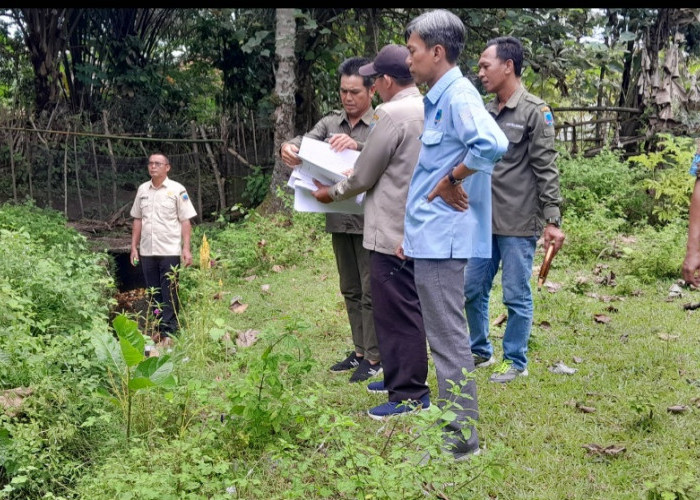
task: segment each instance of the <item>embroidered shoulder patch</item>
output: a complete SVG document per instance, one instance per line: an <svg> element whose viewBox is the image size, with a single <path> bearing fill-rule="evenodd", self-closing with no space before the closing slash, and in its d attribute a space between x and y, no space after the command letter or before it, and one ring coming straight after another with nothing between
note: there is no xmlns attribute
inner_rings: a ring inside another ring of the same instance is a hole
<svg viewBox="0 0 700 500"><path fill-rule="evenodd" d="M181 194L182 200L184 201L188 201L189 198L187 192L185 191L184 190Z"/></svg>
<svg viewBox="0 0 700 500"><path fill-rule="evenodd" d="M549 107L545 106L541 108L545 121L546 125L551 126L554 124L554 120L553 115Z"/></svg>

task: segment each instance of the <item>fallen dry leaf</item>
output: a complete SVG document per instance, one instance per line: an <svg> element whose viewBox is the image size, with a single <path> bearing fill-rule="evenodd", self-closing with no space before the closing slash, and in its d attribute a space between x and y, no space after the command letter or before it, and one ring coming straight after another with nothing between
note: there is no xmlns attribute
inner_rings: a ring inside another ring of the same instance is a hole
<svg viewBox="0 0 700 500"><path fill-rule="evenodd" d="M257 243L258 247L262 247L266 246L267 243L266 240L262 239Z"/></svg>
<svg viewBox="0 0 700 500"><path fill-rule="evenodd" d="M687 412L690 408L686 405L672 405L667 408L667 411L674 414L679 414Z"/></svg>
<svg viewBox="0 0 700 500"><path fill-rule="evenodd" d="M26 397L30 396L33 392L33 389L29 387L19 387L17 388L5 390L0 393L0 406L8 416L13 417L19 413L20 408Z"/></svg>
<svg viewBox="0 0 700 500"><path fill-rule="evenodd" d="M700 397L695 397L690 400L691 404L695 405L696 407L700 408Z"/></svg>
<svg viewBox="0 0 700 500"><path fill-rule="evenodd" d="M602 314L594 314L594 319L596 322L605 324L610 322L611 318L609 316Z"/></svg>
<svg viewBox="0 0 700 500"><path fill-rule="evenodd" d="M245 281L250 282L254 280L257 276L254 274L249 276L248 276L244 278Z"/></svg>
<svg viewBox="0 0 700 500"><path fill-rule="evenodd" d="M320 279L321 282L325 281L328 277L327 274L322 274L319 279Z"/></svg>
<svg viewBox="0 0 700 500"><path fill-rule="evenodd" d="M658 336L661 340L668 341L673 341L679 338L679 335L673 335L665 333L659 333Z"/></svg>
<svg viewBox="0 0 700 500"><path fill-rule="evenodd" d="M686 310L694 310L700 308L700 302L696 302L698 303L687 303L683 305L683 309Z"/></svg>
<svg viewBox="0 0 700 500"><path fill-rule="evenodd" d="M229 308L232 312L237 313L242 313L248 308L248 304L244 304L241 302L242 298L240 296L232 297Z"/></svg>
<svg viewBox="0 0 700 500"><path fill-rule="evenodd" d="M538 326L541 328L545 329L549 329L551 328L551 324L547 321L544 321L544 320L540 322Z"/></svg>
<svg viewBox="0 0 700 500"><path fill-rule="evenodd" d="M256 330L250 329L243 332L239 333L236 340L236 344L240 347L248 347L255 343L260 332Z"/></svg>
<svg viewBox="0 0 700 500"><path fill-rule="evenodd" d="M544 285L550 293L555 293L561 289L562 288L562 284L548 281L544 283Z"/></svg>
<svg viewBox="0 0 700 500"><path fill-rule="evenodd" d="M549 371L556 374L565 374L570 375L575 373L578 369L571 368L566 365L563 362L559 361L548 368Z"/></svg>
<svg viewBox="0 0 700 500"><path fill-rule="evenodd" d="M272 267L272 271L278 273L284 270L284 267L280 265L273 265Z"/></svg>
<svg viewBox="0 0 700 500"><path fill-rule="evenodd" d="M669 288L669 292L667 297L668 299L672 299L680 297L683 295L681 287L677 284L675 283Z"/></svg>
<svg viewBox="0 0 700 500"><path fill-rule="evenodd" d="M269 293L270 289L270 285L268 284L263 284L261 287L261 291L264 293Z"/></svg>
<svg viewBox="0 0 700 500"><path fill-rule="evenodd" d="M583 361L583 359L577 356L573 356L572 359L575 363L582 363Z"/></svg>
<svg viewBox="0 0 700 500"><path fill-rule="evenodd" d="M576 408L582 412L585 413L594 413L596 410L596 408L588 406L583 405L577 402L576 404Z"/></svg>
<svg viewBox="0 0 700 500"><path fill-rule="evenodd" d="M495 326L499 326L503 324L507 318L507 314L506 313L502 313L493 321L492 325Z"/></svg>
<svg viewBox="0 0 700 500"><path fill-rule="evenodd" d="M619 446L611 445L604 447L598 444L597 443L581 445L588 450L589 454L596 455L616 456L627 450L624 446Z"/></svg>
<svg viewBox="0 0 700 500"><path fill-rule="evenodd" d="M608 306L606 309L606 311L610 312L615 313L619 312L618 308L617 308L613 306Z"/></svg>

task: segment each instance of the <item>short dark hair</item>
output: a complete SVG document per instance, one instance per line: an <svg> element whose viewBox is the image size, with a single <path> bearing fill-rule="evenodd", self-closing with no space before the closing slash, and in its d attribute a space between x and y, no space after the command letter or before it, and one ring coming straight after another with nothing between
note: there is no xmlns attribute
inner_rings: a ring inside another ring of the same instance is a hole
<svg viewBox="0 0 700 500"><path fill-rule="evenodd" d="M515 75L521 77L523 58L523 46L519 39L511 36L504 36L491 39L486 43L486 48L496 45L496 54L497 58L504 62L510 59L513 63Z"/></svg>
<svg viewBox="0 0 700 500"><path fill-rule="evenodd" d="M406 27L404 34L405 41L408 41L412 33L416 32L419 37L429 49L439 44L445 48L447 61L452 64L456 62L464 47L465 39L465 28L464 24L456 14L444 9L439 9L426 12L413 19Z"/></svg>
<svg viewBox="0 0 700 500"><path fill-rule="evenodd" d="M370 89L374 81L374 77L364 76L360 75L359 70L360 67L372 62L369 58L359 57L351 57L346 59L339 65L338 69L339 79L343 76L360 76L363 80L363 86Z"/></svg>

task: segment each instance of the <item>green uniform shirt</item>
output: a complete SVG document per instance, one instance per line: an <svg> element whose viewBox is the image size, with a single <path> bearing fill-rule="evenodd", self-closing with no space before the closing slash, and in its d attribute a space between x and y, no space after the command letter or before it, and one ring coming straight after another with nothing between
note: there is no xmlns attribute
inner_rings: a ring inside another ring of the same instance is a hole
<svg viewBox="0 0 700 500"><path fill-rule="evenodd" d="M370 106L353 128L350 124L345 110L335 110L324 117L308 132L303 135L323 142L335 133L344 133L353 138L358 144L358 150L361 150L369 134L371 121L375 110ZM334 213L326 213L326 232L363 234L364 215ZM287 142L299 147L304 136L300 135Z"/></svg>
<svg viewBox="0 0 700 500"><path fill-rule="evenodd" d="M520 87L508 100L499 112L497 98L488 103L486 107L505 134L509 141L508 151L495 166L492 175L492 232L497 235L516 236L539 236L544 226L544 219L552 217L560 217L560 200L559 173L555 163L558 154L554 147L555 132L552 111L543 100L527 92L524 88Z"/></svg>

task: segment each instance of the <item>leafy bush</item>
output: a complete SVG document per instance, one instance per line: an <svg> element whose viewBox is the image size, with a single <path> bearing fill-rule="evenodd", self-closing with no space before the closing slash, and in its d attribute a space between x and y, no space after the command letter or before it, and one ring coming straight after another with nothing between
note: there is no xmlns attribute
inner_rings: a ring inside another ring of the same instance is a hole
<svg viewBox="0 0 700 500"><path fill-rule="evenodd" d="M695 151L695 147L692 139L687 137L675 137L669 134L659 134L660 140L657 145L657 150L649 153L629 157L630 162L644 177L640 185L649 191L654 201L651 223L663 223L687 216L690 196L695 180L687 174Z"/></svg>
<svg viewBox="0 0 700 500"><path fill-rule="evenodd" d="M612 217L606 209L599 205L592 205L591 212L585 216L577 215L567 215L565 224L566 240L560 258L565 258L571 261L580 263L593 262L600 258L616 256L619 245L617 241L619 233L626 224L625 219Z"/></svg>
<svg viewBox="0 0 700 500"><path fill-rule="evenodd" d="M319 214L295 212L291 215L279 214L262 216L253 209L242 222L229 224L222 230L208 233L211 256L230 273L236 276L243 276L247 273L268 271L273 265L289 267L298 263L319 251L320 246L330 248L330 242L326 245L318 245L318 242L329 237L323 230L323 216ZM193 236L193 244L202 241L196 230Z"/></svg>
<svg viewBox="0 0 700 500"><path fill-rule="evenodd" d="M562 156L558 162L560 173L561 194L563 199L562 210L567 220L574 215L583 219L603 206L611 218L623 220L629 225L645 220L651 209L651 201L645 191L638 185L643 173L634 170L621 160L619 154L607 150L592 158Z"/></svg>
<svg viewBox="0 0 700 500"><path fill-rule="evenodd" d="M0 331L19 332L29 331L33 334L58 333L69 333L103 324L107 318L109 298L108 292L114 289L114 283L105 264L109 260L106 255L88 251L86 239L76 231L67 227L64 219L49 211L41 211L31 206L13 207L3 206L0 212L0 295L9 300L10 307L0 315Z"/></svg>

